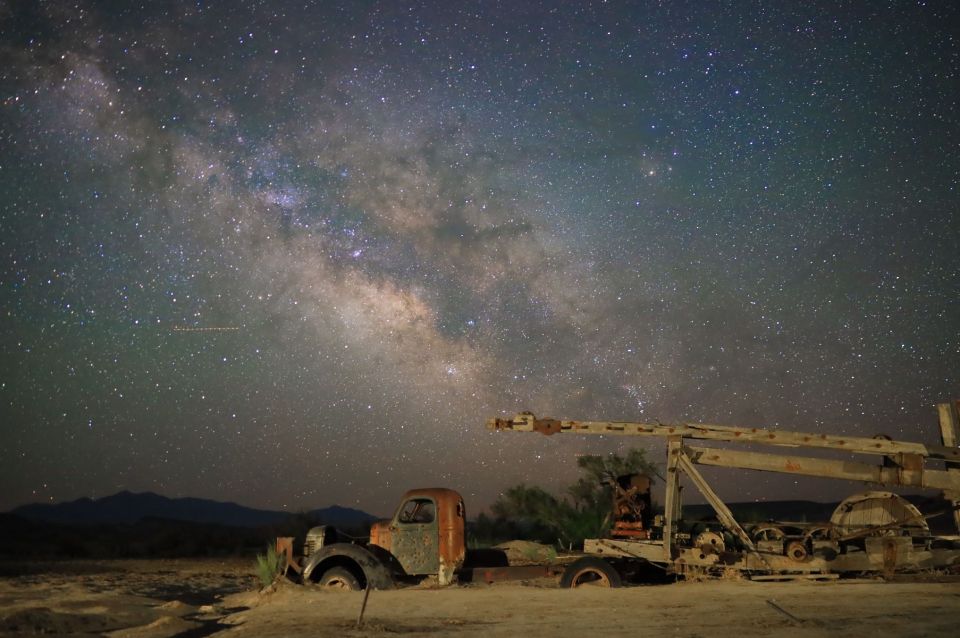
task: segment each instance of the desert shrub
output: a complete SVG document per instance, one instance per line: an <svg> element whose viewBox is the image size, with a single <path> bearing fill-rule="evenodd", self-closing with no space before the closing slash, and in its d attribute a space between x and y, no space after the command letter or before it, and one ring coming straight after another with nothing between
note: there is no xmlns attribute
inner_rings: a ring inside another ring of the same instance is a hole
<svg viewBox="0 0 960 638"><path fill-rule="evenodd" d="M256 557L256 573L263 586L266 587L273 583L282 570L285 560L285 555L277 552L273 544L268 544L267 549L265 554L258 554Z"/></svg>

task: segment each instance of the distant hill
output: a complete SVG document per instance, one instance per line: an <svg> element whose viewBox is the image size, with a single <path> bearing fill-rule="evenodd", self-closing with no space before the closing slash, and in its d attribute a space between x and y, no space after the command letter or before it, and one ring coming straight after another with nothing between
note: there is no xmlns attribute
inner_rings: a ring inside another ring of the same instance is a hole
<svg viewBox="0 0 960 638"><path fill-rule="evenodd" d="M34 564L37 560L71 558L166 558L208 556L253 556L257 551L261 552L274 535L269 528L231 527L218 524L147 518L132 524L65 524L26 519L9 513L2 513L0 517L0 576L22 575L38 568Z"/></svg>
<svg viewBox="0 0 960 638"><path fill-rule="evenodd" d="M344 528L353 528L367 526L376 521L382 518L356 509L335 505L325 508L312 510L306 514L307 516L324 524L337 526Z"/></svg>
<svg viewBox="0 0 960 638"><path fill-rule="evenodd" d="M296 515L290 513L250 508L234 503L195 498L170 498L150 492L138 493L125 491L98 499L83 498L69 502L54 504L39 503L20 506L9 513L26 520L72 525L133 524L146 519L160 519L237 527L260 527L280 525ZM335 506L305 512L308 518L318 523L350 528L363 527L378 518L360 510Z"/></svg>

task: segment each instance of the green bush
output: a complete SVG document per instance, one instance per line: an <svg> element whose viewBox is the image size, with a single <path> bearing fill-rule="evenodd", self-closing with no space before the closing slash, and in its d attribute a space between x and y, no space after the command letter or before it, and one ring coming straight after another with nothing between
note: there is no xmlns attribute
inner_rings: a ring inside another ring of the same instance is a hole
<svg viewBox="0 0 960 638"><path fill-rule="evenodd" d="M284 554L278 553L272 544L268 544L266 554L258 554L256 558L256 569L257 575L263 586L266 587L273 583L283 568L286 559Z"/></svg>

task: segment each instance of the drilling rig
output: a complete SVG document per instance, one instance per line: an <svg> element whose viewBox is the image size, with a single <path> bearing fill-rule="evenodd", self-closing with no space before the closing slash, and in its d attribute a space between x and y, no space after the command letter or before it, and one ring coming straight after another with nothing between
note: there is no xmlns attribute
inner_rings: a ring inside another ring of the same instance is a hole
<svg viewBox="0 0 960 638"><path fill-rule="evenodd" d="M511 419L489 418L487 428L494 431L537 432L543 434L659 437L667 440L664 514L654 517L643 511L650 494L637 494L638 488L650 490L648 477L622 477L614 487L614 527L609 537L585 540L584 557L569 565L560 582L566 587L594 584L616 587L650 564L682 576L717 576L736 572L754 579L830 579L844 574L905 572L937 569L960 570L960 535L932 535L927 519L950 513L960 534L960 457L958 417L959 401L938 405L941 445L894 440L882 435L872 438L693 423L678 424L540 419L526 411ZM829 520L817 523L765 521L741 524L699 471L701 465L854 481L884 487L901 487L941 491L946 505L937 512L924 514L905 498L893 492L875 490L856 494L842 501ZM681 478L698 490L717 516L714 525L691 525L682 518ZM722 442L722 448L693 445L698 441ZM814 450L832 450L831 458L809 455ZM757 451L757 448L789 448L789 452Z"/></svg>

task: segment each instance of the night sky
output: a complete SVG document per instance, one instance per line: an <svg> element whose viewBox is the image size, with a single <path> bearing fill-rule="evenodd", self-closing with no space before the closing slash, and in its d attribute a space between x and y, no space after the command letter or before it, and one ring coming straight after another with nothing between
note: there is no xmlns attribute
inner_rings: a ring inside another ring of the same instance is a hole
<svg viewBox="0 0 960 638"><path fill-rule="evenodd" d="M298 510L340 503L383 515L408 487L441 485L461 489L473 514L520 480L555 488L575 480L577 455L647 445L660 462L663 442L487 433L483 421L524 409L559 418L706 422L938 441L935 404L960 395L960 107L960 10L954 2L704 2L84 1L0 1L0 507L108 495L124 489L230 500L257 507ZM842 498L860 485L709 471L724 498Z"/></svg>

